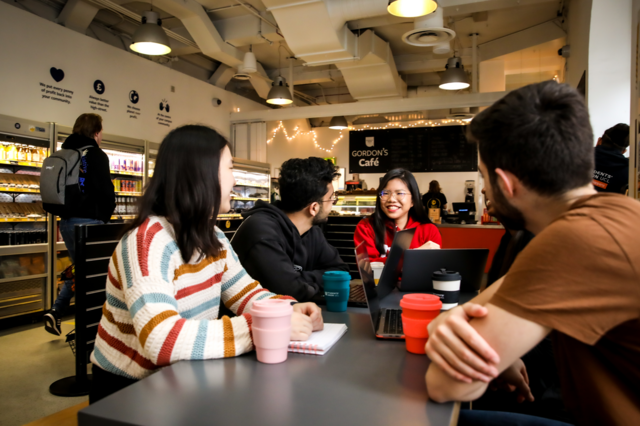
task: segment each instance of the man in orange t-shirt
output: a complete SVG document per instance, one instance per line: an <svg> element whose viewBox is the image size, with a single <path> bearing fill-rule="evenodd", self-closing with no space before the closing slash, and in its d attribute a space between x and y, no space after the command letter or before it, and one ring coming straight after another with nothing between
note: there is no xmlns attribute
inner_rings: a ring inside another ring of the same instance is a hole
<svg viewBox="0 0 640 426"><path fill-rule="evenodd" d="M469 138L479 143L480 165L488 196L508 229L526 229L537 235L520 254L506 275L470 303L443 314L429 326L430 336L426 350L432 361L426 376L429 396L436 401L474 400L483 394L491 380L499 375L499 382L517 391L522 399L532 399L525 367L519 358L551 332L565 403L579 425L640 425L640 225L640 203L619 194L597 194L591 183L593 166L593 137L585 101L573 88L550 81L524 87L512 92L475 117L469 128ZM491 412L466 411L461 414L461 423L492 424ZM547 420L537 419L537 424L547 424Z"/></svg>

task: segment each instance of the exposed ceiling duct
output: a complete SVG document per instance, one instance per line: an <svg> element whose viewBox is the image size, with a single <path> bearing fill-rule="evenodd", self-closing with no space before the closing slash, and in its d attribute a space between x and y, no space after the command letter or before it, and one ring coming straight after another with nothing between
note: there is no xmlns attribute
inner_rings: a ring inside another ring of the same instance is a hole
<svg viewBox="0 0 640 426"><path fill-rule="evenodd" d="M335 63L344 78L350 93L353 98L358 100L395 97L406 97L407 86L398 73L390 46L370 30L360 35L358 43L358 54L361 60Z"/></svg>
<svg viewBox="0 0 640 426"><path fill-rule="evenodd" d="M456 34L453 30L444 27L443 20L443 8L438 8L435 12L415 19L414 29L406 33L402 36L402 40L408 44L422 47L442 45L449 42L455 38Z"/></svg>
<svg viewBox="0 0 640 426"><path fill-rule="evenodd" d="M216 60L229 67L236 68L243 67L245 56L244 52L225 42L209 17L202 5L194 0L139 0L145 3L150 3L180 20L188 31L204 55ZM266 98L270 85L270 80L261 66L257 64L257 72L251 74L251 83L260 97Z"/></svg>
<svg viewBox="0 0 640 426"><path fill-rule="evenodd" d="M376 35L371 31L367 31L358 37L350 31L345 22L387 14L388 0L312 0L308 1L292 0L262 0L265 5L275 18L292 52L309 66L327 65L334 64L340 69L350 92L355 100L394 97L402 97L406 95L406 85L399 76L388 43Z"/></svg>

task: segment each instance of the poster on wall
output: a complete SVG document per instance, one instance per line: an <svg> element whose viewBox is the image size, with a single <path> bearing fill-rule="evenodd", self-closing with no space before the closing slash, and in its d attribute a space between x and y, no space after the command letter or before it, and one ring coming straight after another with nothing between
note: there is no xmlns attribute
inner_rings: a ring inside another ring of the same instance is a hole
<svg viewBox="0 0 640 426"><path fill-rule="evenodd" d="M349 132L349 173L385 173L394 168L404 168L414 173L427 172L466 172L478 170L478 164L477 145L467 142L465 134L466 126L444 126L438 127L353 131Z"/></svg>

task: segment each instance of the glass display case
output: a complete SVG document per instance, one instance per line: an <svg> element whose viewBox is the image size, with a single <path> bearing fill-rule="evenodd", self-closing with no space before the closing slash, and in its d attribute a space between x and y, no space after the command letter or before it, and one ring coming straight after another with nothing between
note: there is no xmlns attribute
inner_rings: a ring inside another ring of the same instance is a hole
<svg viewBox="0 0 640 426"><path fill-rule="evenodd" d="M357 191L356 193L352 192L346 193L337 193L338 202L333 206L331 214L334 215L367 216L373 213L375 209L376 199L377 196L375 191Z"/></svg>
<svg viewBox="0 0 640 426"><path fill-rule="evenodd" d="M257 200L269 202L271 182L270 173L270 165L266 163L261 163L242 159L234 158L234 169L233 173L235 178L236 184L233 189L231 203L231 209L228 213L219 215L220 218L227 218L240 217L240 213L253 208Z"/></svg>

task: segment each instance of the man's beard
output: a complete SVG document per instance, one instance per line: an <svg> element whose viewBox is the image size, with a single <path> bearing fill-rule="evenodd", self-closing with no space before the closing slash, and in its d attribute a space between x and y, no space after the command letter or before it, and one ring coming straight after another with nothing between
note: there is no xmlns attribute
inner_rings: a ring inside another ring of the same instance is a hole
<svg viewBox="0 0 640 426"><path fill-rule="evenodd" d="M521 212L521 211L509 204L498 185L496 183L492 201L490 199L495 214L494 216L502 223L504 227L510 230L517 231L525 229L525 219Z"/></svg>
<svg viewBox="0 0 640 426"><path fill-rule="evenodd" d="M328 214L324 215L324 208L322 205L317 215L313 217L312 221L312 225L318 225L326 223L328 220Z"/></svg>

